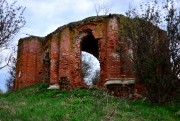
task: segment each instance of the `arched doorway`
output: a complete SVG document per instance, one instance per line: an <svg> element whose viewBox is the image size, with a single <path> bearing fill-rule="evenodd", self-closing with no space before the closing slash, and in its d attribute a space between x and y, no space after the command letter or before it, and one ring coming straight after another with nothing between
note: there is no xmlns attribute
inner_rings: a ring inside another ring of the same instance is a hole
<svg viewBox="0 0 180 121"><path fill-rule="evenodd" d="M98 60L99 56L98 40L94 38L95 37L91 34L93 33L89 33L84 37L82 38L81 43L81 69L82 79L86 85L95 85L99 82L100 74L100 65Z"/></svg>

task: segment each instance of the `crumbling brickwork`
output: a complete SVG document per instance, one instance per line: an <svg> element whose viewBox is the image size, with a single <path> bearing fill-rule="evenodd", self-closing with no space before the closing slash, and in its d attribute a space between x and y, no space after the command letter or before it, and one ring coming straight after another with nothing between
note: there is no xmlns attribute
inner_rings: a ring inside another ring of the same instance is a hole
<svg viewBox="0 0 180 121"><path fill-rule="evenodd" d="M19 40L18 49L17 67L16 74L15 89L24 87L40 83L48 83L52 85L56 84L60 84L60 79L66 79L70 83L71 87L77 88L85 86L81 74L81 51L86 51L94 55L99 60L100 64L100 81L97 85L100 87L104 87L106 82L112 79L120 80L123 79L124 81L132 79L134 80L135 76L132 70L128 71L123 70L122 65L122 60L119 55L116 49L120 46L119 42L121 41L119 36L120 36L118 31L119 29L118 19L121 19L122 15L111 15L107 16L92 17L76 22L65 25L59 28L45 37L42 38L33 36L25 38Z"/></svg>

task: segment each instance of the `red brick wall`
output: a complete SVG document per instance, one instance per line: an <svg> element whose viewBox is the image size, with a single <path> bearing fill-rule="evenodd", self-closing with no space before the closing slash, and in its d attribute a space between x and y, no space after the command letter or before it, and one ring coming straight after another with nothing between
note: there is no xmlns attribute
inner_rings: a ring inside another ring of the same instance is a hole
<svg viewBox="0 0 180 121"><path fill-rule="evenodd" d="M81 40L89 34L92 34L98 42L99 52L99 56L98 58L100 62L101 71L100 72L100 81L98 86L103 87L107 79L114 78L122 78L121 71L122 71L121 66L121 59L119 55L116 51L118 44L119 39L118 30L118 24L116 16L112 17L107 16L100 21L94 21L98 18L96 18L92 21L88 22L83 21L83 22L78 23L74 26L66 25L45 37L43 42L39 41L37 37L31 37L20 40L19 45L17 71L15 87L16 89L35 84L42 83L43 73L44 75L43 66L43 54L45 53L43 49L46 46L50 46L49 53L50 51L50 77L49 84L57 84L61 78L66 78L69 80L72 87L82 87L86 85L82 82L81 71ZM134 77L131 71L126 74L126 78L130 77Z"/></svg>
<svg viewBox="0 0 180 121"><path fill-rule="evenodd" d="M42 63L41 59L42 53L41 47L42 45L40 40L37 39L39 38L33 37L28 37L30 38L26 38L19 41L19 46L17 62L16 79L15 86L16 90L18 88L22 88L27 86L32 85L39 83L41 83L41 77L42 67Z"/></svg>

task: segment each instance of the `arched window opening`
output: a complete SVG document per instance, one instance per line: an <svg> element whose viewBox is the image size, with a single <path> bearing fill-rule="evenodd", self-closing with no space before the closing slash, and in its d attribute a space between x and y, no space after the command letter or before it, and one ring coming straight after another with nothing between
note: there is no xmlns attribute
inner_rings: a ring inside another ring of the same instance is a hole
<svg viewBox="0 0 180 121"><path fill-rule="evenodd" d="M81 65L82 79L83 79L85 84L90 85L95 85L99 82L100 74L100 65L98 60L99 56L98 40L94 38L95 37L91 34L93 33L89 33L88 35L83 38L82 37L81 46Z"/></svg>

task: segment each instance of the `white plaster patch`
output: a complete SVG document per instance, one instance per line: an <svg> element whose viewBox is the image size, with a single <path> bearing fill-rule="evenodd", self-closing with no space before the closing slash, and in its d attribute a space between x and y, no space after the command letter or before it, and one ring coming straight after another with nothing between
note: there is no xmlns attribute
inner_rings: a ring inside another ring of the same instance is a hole
<svg viewBox="0 0 180 121"><path fill-rule="evenodd" d="M53 84L55 85L51 85L46 89L60 89L58 84Z"/></svg>
<svg viewBox="0 0 180 121"><path fill-rule="evenodd" d="M110 79L106 80L106 81L105 85L108 86L106 85L117 84L126 85L131 84L135 84L135 78L112 78L114 79Z"/></svg>
<svg viewBox="0 0 180 121"><path fill-rule="evenodd" d="M120 57L118 53L114 52L110 55L114 58L119 58Z"/></svg>

